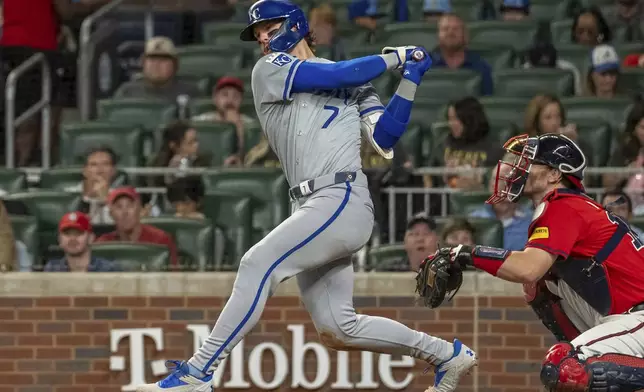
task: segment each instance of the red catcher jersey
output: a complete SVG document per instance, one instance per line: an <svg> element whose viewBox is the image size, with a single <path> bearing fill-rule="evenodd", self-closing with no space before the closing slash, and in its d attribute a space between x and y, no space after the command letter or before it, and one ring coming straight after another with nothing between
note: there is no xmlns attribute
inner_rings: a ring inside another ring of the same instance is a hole
<svg viewBox="0 0 644 392"><path fill-rule="evenodd" d="M535 218L529 229L529 239L526 247L538 248L561 257L555 263L565 263L567 258L591 258L602 248L617 229L617 224L602 206L584 195L560 192L556 190L544 198L544 202L536 209ZM619 314L644 301L644 246L635 233L631 233L624 236L613 252L608 257L601 266L604 270L608 281L611 303L610 314ZM585 272L579 271L580 276Z"/></svg>

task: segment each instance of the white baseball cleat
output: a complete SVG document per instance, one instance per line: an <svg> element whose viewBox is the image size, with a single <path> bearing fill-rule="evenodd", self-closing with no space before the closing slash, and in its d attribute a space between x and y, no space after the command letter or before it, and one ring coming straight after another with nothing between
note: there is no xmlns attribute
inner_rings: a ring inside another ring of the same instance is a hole
<svg viewBox="0 0 644 392"><path fill-rule="evenodd" d="M478 360L476 354L469 348L457 339L455 339L453 344L454 352L452 357L447 361L442 363L435 368L435 378L434 385L426 390L426 392L451 392L455 391L461 378L469 374L472 369L478 364Z"/></svg>
<svg viewBox="0 0 644 392"><path fill-rule="evenodd" d="M201 379L190 374L190 366L187 362L173 361L167 361L166 365L169 369L173 369L172 373L162 380L156 383L143 385L136 388L136 392L211 392L212 388L212 375L207 375Z"/></svg>

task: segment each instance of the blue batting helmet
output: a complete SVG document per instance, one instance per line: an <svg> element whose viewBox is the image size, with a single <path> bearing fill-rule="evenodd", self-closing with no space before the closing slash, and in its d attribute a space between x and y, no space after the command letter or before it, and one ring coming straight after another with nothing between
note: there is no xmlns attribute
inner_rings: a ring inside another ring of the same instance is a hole
<svg viewBox="0 0 644 392"><path fill-rule="evenodd" d="M298 6L286 0L260 0L255 3L249 8L248 15L249 22L247 27L241 33L239 38L243 41L255 41L253 27L260 22L284 20L284 22L280 28L269 41L269 48L274 52L287 52L290 50L309 33L309 26L304 13Z"/></svg>

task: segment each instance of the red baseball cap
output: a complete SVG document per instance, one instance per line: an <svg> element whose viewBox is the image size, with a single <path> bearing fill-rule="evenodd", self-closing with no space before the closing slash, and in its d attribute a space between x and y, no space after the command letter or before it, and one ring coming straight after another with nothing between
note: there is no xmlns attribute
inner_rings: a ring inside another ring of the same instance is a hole
<svg viewBox="0 0 644 392"><path fill-rule="evenodd" d="M92 228L91 223L89 218L86 214L76 211L65 214L61 219L59 223L59 231L63 231L69 229L75 229L84 232L91 232Z"/></svg>
<svg viewBox="0 0 644 392"><path fill-rule="evenodd" d="M220 78L217 82L215 86L215 91L217 91L225 87L234 87L238 89L239 91L244 92L244 84L242 80L236 77L232 76L225 76Z"/></svg>
<svg viewBox="0 0 644 392"><path fill-rule="evenodd" d="M108 204L112 204L120 197L124 196L136 201L140 200L140 196L134 187L128 186L116 188L111 190L108 196Z"/></svg>
<svg viewBox="0 0 644 392"><path fill-rule="evenodd" d="M623 62L623 66L626 67L638 67L640 58L640 57L644 55L638 54L631 54L627 56L626 56Z"/></svg>

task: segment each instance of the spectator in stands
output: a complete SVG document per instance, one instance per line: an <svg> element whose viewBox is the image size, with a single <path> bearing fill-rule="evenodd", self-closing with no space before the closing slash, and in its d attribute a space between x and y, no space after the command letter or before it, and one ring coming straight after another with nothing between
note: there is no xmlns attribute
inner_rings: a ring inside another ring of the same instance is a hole
<svg viewBox="0 0 644 392"><path fill-rule="evenodd" d="M329 3L325 3L314 8L310 11L309 20L309 24L315 38L315 42L316 46L322 46L330 49L330 56L329 60L338 61L346 60L347 56L343 42L336 33L337 25L336 13Z"/></svg>
<svg viewBox="0 0 644 392"><path fill-rule="evenodd" d="M442 156L443 160L435 163L435 166L444 166L454 168L471 168L492 167L499 159L503 151L497 142L488 138L490 131L490 126L483 107L475 97L466 97L448 104L447 116L450 132L446 139ZM482 175L448 175L443 179L451 188L474 189L483 187Z"/></svg>
<svg viewBox="0 0 644 392"><path fill-rule="evenodd" d="M378 271L418 271L421 262L429 255L434 253L438 248L438 240L437 227L435 221L426 215L421 213L414 216L408 221L404 238L404 246L406 254L405 258L395 261L388 265L378 267Z"/></svg>
<svg viewBox="0 0 644 392"><path fill-rule="evenodd" d="M574 86L576 95L582 95L582 87L580 71L577 68L572 62L559 58L556 48L549 40L537 40L528 50L525 56L523 66L525 68L555 68L570 71L574 77Z"/></svg>
<svg viewBox="0 0 644 392"><path fill-rule="evenodd" d="M614 214L622 218L627 222L631 221L633 217L633 206L631 198L624 192L619 190L605 192L602 198L601 203L605 208ZM644 232L635 226L631 225L631 229L635 232L641 241L644 241Z"/></svg>
<svg viewBox="0 0 644 392"><path fill-rule="evenodd" d="M143 75L142 79L131 81L124 84L115 92L115 97L120 98L144 98L164 100L174 104L179 96L184 95L191 97L195 97L201 95L197 87L192 84L178 80L176 75L178 70L179 63L175 46L172 40L166 37L153 37L146 42L143 59Z"/></svg>
<svg viewBox="0 0 644 392"><path fill-rule="evenodd" d="M93 224L112 223L107 204L107 196L109 191L116 176L116 171L117 157L114 151L109 147L101 146L90 150L86 155L83 171L83 181L76 185L65 189L65 191L74 193L81 192L83 197L82 202L81 211L89 215L90 219Z"/></svg>
<svg viewBox="0 0 644 392"><path fill-rule="evenodd" d="M368 30L376 30L377 26L377 20L386 16L387 14L378 9L378 0L353 0L351 4L349 4L348 9L349 19L355 24ZM392 15L392 19L397 22L404 22L409 21L409 12L407 0L395 0L394 5L394 15Z"/></svg>
<svg viewBox="0 0 644 392"><path fill-rule="evenodd" d="M623 37L626 42L635 42L644 40L644 32L643 28L644 16L644 6L640 0L615 0L616 7L607 12L606 18L611 28L615 31L619 29L623 29Z"/></svg>
<svg viewBox="0 0 644 392"><path fill-rule="evenodd" d="M197 176L186 176L177 178L173 183L168 186L167 191L167 199L172 205L175 211L174 217L196 219L205 219L204 213L200 212L205 191L201 177Z"/></svg>
<svg viewBox="0 0 644 392"><path fill-rule="evenodd" d="M438 34L439 46L431 53L434 60L434 67L444 67L452 69L457 69L461 68L474 70L481 74L482 81L481 85L482 91L482 95L493 95L493 85L492 70L488 63L477 54L467 49L467 35L464 21L458 16L454 14L445 14L438 20Z"/></svg>
<svg viewBox="0 0 644 392"><path fill-rule="evenodd" d="M500 5L500 10L501 18L506 21L518 21L523 20L529 18L530 12L530 0L503 0Z"/></svg>
<svg viewBox="0 0 644 392"><path fill-rule="evenodd" d="M0 272L13 271L16 259L15 240L9 215L2 201L0 201L0 247L3 251L0 254Z"/></svg>
<svg viewBox="0 0 644 392"><path fill-rule="evenodd" d="M589 8L585 8L581 10L574 19L571 31L571 41L582 45L593 46L605 43L611 42L612 38L612 33L604 17L599 9L593 6Z"/></svg>
<svg viewBox="0 0 644 392"><path fill-rule="evenodd" d="M644 167L644 101L638 99L632 107L627 117L624 131L620 146L614 152L609 163L609 167L621 167L640 168ZM604 187L621 189L625 186L635 191L639 188L641 194L642 174L632 174L611 173L605 174L602 178ZM640 215L639 210L641 196L632 198L635 215Z"/></svg>
<svg viewBox="0 0 644 392"><path fill-rule="evenodd" d="M66 213L59 222L58 240L59 244L65 255L63 258L50 260L45 264L44 272L115 272L120 270L116 264L111 261L92 256L91 247L94 237L90 220L88 216L80 211Z"/></svg>
<svg viewBox="0 0 644 392"><path fill-rule="evenodd" d="M574 140L578 140L578 134L576 124L566 124L565 110L561 102L557 97L550 95L538 95L529 102L526 109L524 119L524 132L531 136L535 136L547 133L560 133Z"/></svg>
<svg viewBox="0 0 644 392"><path fill-rule="evenodd" d="M215 111L205 113L193 117L193 121L229 122L235 125L237 130L238 143L238 149L237 153L230 156L225 160L224 165L229 166L238 165L243 158L244 144L245 137L244 134L246 128L254 124L258 120L240 112L244 90L244 85L242 80L233 76L224 76L218 80L213 90L212 99Z"/></svg>
<svg viewBox="0 0 644 392"><path fill-rule="evenodd" d="M469 214L469 217L476 218L488 218L497 219L502 222L504 229L504 239L503 248L510 250L522 250L528 239L528 229L532 221L532 214L529 208L526 208L519 204L505 200L500 203L492 205L488 204L483 205ZM497 175L497 168L494 168L491 173L488 185L489 191L493 194ZM511 169L509 165L502 165L499 170L501 170L500 176L508 176ZM512 155L505 158L510 162L514 160L514 155Z"/></svg>
<svg viewBox="0 0 644 392"><path fill-rule="evenodd" d="M192 167L207 167L210 163L208 159L198 153L199 143L196 130L187 122L174 122L166 127L163 132L163 143L160 150L151 162L150 166L155 167L181 168L186 169ZM164 177L162 176L153 177L150 181L150 186L159 186L164 187L172 181L173 176L169 175Z"/></svg>
<svg viewBox="0 0 644 392"><path fill-rule="evenodd" d="M609 45L598 45L591 50L591 65L586 76L586 95L593 96L600 98L613 98L619 95L618 88L618 82L620 71L620 60L614 48Z"/></svg>
<svg viewBox="0 0 644 392"><path fill-rule="evenodd" d="M117 229L113 232L102 235L95 241L100 242L108 242L115 241L154 244L167 246L170 252L171 262L173 266L177 266L177 251L175 243L171 236L167 233L155 227L141 223L141 211L142 207L140 195L133 187L120 187L110 191L108 198L108 202L110 207L110 213Z"/></svg>
<svg viewBox="0 0 644 392"><path fill-rule="evenodd" d="M259 142L249 150L245 156L244 163L244 167L260 167L281 168L281 165L276 154L274 152L270 146L264 134L262 132Z"/></svg>
<svg viewBox="0 0 644 392"><path fill-rule="evenodd" d="M626 56L622 63L623 67L627 67L632 68L640 67L640 68L644 67L644 54L638 53L634 53Z"/></svg>
<svg viewBox="0 0 644 392"><path fill-rule="evenodd" d="M443 15L447 14L452 12L451 0L424 0L423 5L423 12L425 21L433 24L438 22Z"/></svg>
<svg viewBox="0 0 644 392"><path fill-rule="evenodd" d="M456 246L460 244L471 246L474 246L475 229L470 222L463 218L451 218L446 224L441 234L441 246Z"/></svg>

